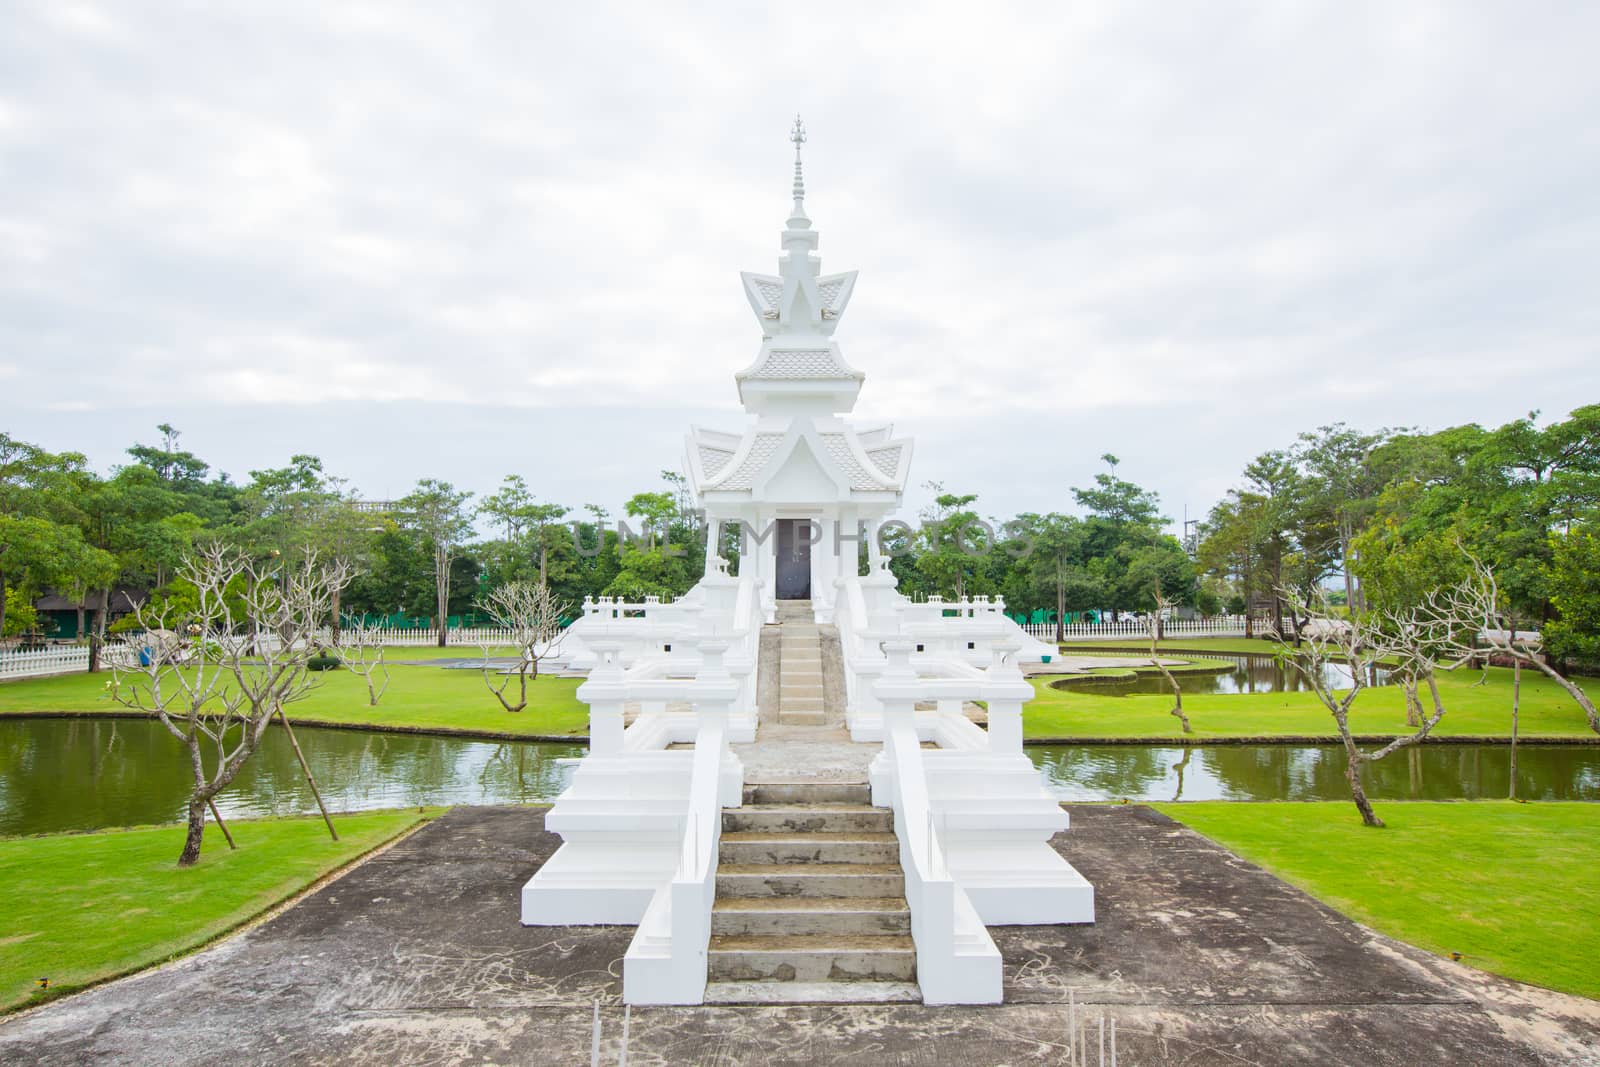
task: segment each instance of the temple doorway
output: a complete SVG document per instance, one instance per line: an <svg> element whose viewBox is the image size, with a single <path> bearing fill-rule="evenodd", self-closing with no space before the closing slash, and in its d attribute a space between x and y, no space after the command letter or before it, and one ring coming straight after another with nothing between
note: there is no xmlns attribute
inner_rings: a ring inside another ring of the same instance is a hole
<svg viewBox="0 0 1600 1067"><path fill-rule="evenodd" d="M782 600L807 600L811 598L811 528L807 519L779 519L776 544L777 565L775 598Z"/></svg>

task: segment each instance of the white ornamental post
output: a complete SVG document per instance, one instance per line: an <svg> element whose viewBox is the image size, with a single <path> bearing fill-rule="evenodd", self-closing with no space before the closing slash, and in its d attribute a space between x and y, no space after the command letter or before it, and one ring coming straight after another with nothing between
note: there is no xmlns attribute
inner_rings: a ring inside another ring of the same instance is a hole
<svg viewBox="0 0 1600 1067"><path fill-rule="evenodd" d="M1022 706L1032 695L1032 687L1025 679L1015 661L1015 654L1020 648L1018 642L1003 640L994 643L991 652L991 664L985 673L987 677L983 690L988 709L988 748L993 753L1021 754L1023 737L1022 722Z"/></svg>
<svg viewBox="0 0 1600 1067"><path fill-rule="evenodd" d="M626 695L625 675L618 658L623 645L621 641L595 641L590 646L600 659L587 680L577 690L576 696L590 705L590 754L596 756L620 755L623 749L624 732L623 705Z"/></svg>

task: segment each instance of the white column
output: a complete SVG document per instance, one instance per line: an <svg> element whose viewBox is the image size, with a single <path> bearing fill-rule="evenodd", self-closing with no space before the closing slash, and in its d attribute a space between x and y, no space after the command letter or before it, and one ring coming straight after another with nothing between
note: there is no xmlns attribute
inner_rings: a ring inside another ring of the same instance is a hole
<svg viewBox="0 0 1600 1067"><path fill-rule="evenodd" d="M718 565L720 558L720 543L721 519L708 513L707 518L707 536L705 560L705 572L708 576L717 572L721 569Z"/></svg>
<svg viewBox="0 0 1600 1067"><path fill-rule="evenodd" d="M838 521L836 517L826 515L817 520L820 530L820 540L812 549L812 599L817 606L830 606L834 599L833 580L839 572L839 561L837 555L841 544L837 541Z"/></svg>
<svg viewBox="0 0 1600 1067"><path fill-rule="evenodd" d="M766 525L772 521L770 517L756 510L752 520L753 531L747 534L747 547L756 557L755 561L758 575L762 582L761 600L768 622L772 621L775 611L776 541L776 530L767 531ZM766 540L758 543L755 536L767 532ZM741 560L741 568L747 565L747 561Z"/></svg>
<svg viewBox="0 0 1600 1067"><path fill-rule="evenodd" d="M883 559L883 555L879 539L879 533L881 529L881 516L873 515L866 523L866 534L868 538L868 566L869 574L874 573L879 570Z"/></svg>

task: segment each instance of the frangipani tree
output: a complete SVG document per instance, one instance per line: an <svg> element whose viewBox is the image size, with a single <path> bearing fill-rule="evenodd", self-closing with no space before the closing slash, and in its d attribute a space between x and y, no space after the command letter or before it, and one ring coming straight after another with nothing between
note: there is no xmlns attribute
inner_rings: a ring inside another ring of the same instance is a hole
<svg viewBox="0 0 1600 1067"><path fill-rule="evenodd" d="M316 637L329 616L334 592L348 581L348 567L337 561L323 561L310 551L297 563L262 562L226 545L214 544L197 549L180 562L177 573L196 591L192 607L180 613L148 607L135 607L145 635L112 659L114 675L108 686L112 699L125 706L154 715L188 753L192 784L187 810L187 832L178 863L187 867L199 860L207 810L257 750L274 715L287 724L284 707L305 697L318 683L306 662L317 654ZM253 642L244 633L249 622L278 639Z"/></svg>
<svg viewBox="0 0 1600 1067"><path fill-rule="evenodd" d="M386 652L384 628L379 624L371 623L363 616L345 620L344 624L334 635L333 643L343 667L364 680L369 696L369 706L376 707L389 684L390 676L385 658Z"/></svg>
<svg viewBox="0 0 1600 1067"><path fill-rule="evenodd" d="M567 608L555 598L547 586L532 581L514 581L500 587L486 596L478 606L500 625L510 631L508 643L516 649L518 660L516 666L497 683L491 675L490 660L491 646L487 642L481 645L484 655L482 670L486 684L507 712L521 712L528 704L528 684L538 678L540 660L547 658L557 651L565 631L561 623ZM514 677L519 685L517 701L511 702L505 693Z"/></svg>
<svg viewBox="0 0 1600 1067"><path fill-rule="evenodd" d="M1297 653L1281 652L1289 665L1303 675L1308 687L1333 717L1346 757L1346 775L1354 802L1366 826L1384 827L1366 794L1362 779L1362 768L1399 750L1422 742L1447 712L1434 673L1443 653L1451 647L1452 633L1464 624L1458 617L1433 611L1431 602L1343 618L1320 596L1309 601L1289 589L1280 592L1296 617L1308 620L1302 628L1303 642ZM1381 666L1394 672L1397 682L1407 687L1408 701L1421 703L1418 694L1425 688L1429 703L1410 734L1398 736L1376 749L1361 749L1349 724L1350 712ZM1342 688L1348 671L1349 688Z"/></svg>
<svg viewBox="0 0 1600 1067"><path fill-rule="evenodd" d="M1180 684L1160 655L1159 644L1162 637L1162 626L1164 617L1175 609L1175 602L1163 595L1160 584L1156 582L1153 587L1154 610L1143 615L1143 623L1150 643L1151 661L1170 686L1174 697L1174 706L1169 712L1180 721L1184 734L1192 733L1192 726L1183 708Z"/></svg>

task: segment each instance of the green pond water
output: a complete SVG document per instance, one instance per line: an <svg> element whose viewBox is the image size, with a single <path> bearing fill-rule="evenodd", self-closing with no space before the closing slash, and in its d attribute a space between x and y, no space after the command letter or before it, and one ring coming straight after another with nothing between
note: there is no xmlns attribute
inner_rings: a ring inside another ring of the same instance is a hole
<svg viewBox="0 0 1600 1067"><path fill-rule="evenodd" d="M0 835L47 833L177 821L182 818L191 779L185 748L155 721L105 719L0 720ZM477 741L419 735L297 727L295 732L330 811L351 811L426 805L528 803L552 799L564 788L571 767L563 759L583 755L586 745ZM274 724L232 785L216 799L222 815L241 818L312 813L316 805L285 733Z"/></svg>
<svg viewBox="0 0 1600 1067"><path fill-rule="evenodd" d="M1349 799L1343 749L1336 745L1251 744L1165 747L1137 745L1040 746L1027 749L1057 795L1066 800L1188 800L1299 801ZM1509 745L1426 744L1398 751L1365 767L1362 780L1373 799L1447 800L1505 798L1511 781ZM1600 746L1544 745L1521 744L1518 748L1518 797L1533 800L1600 800Z"/></svg>
<svg viewBox="0 0 1600 1067"><path fill-rule="evenodd" d="M0 720L0 835L47 833L177 821L182 817L189 778L184 750L157 722L107 719ZM349 811L424 805L533 803L552 800L563 788L584 745L486 741L301 727L296 732L331 811ZM1342 752L1334 746L1272 745L1181 747L1104 745L1031 747L1027 750L1061 798L1076 800L1283 800L1346 799ZM1366 770L1367 787L1376 799L1470 799L1506 796L1510 749L1500 745L1431 745L1398 753ZM316 808L285 735L275 726L232 786L217 799L225 818L307 814ZM1600 800L1600 746L1524 746L1519 749L1519 795L1532 799Z"/></svg>
<svg viewBox="0 0 1600 1067"><path fill-rule="evenodd" d="M1271 693L1309 690L1310 686L1304 672L1271 656L1251 655L1223 655L1208 653L1203 659L1224 661L1228 665L1213 671L1182 672L1176 676L1185 695ZM1152 669L1142 669L1134 677L1112 680L1102 676L1065 677L1050 683L1054 688L1090 693L1097 697L1170 692L1169 685L1160 673ZM1324 684L1342 689L1351 687L1351 669L1347 664L1329 663L1322 666L1320 677ZM1387 685L1390 673L1382 668L1370 668L1365 682L1370 685ZM1162 658L1177 660L1190 660L1200 658L1170 652ZM1064 662L1071 663L1071 653L1062 656ZM1105 655L1132 655L1128 653L1110 652Z"/></svg>

